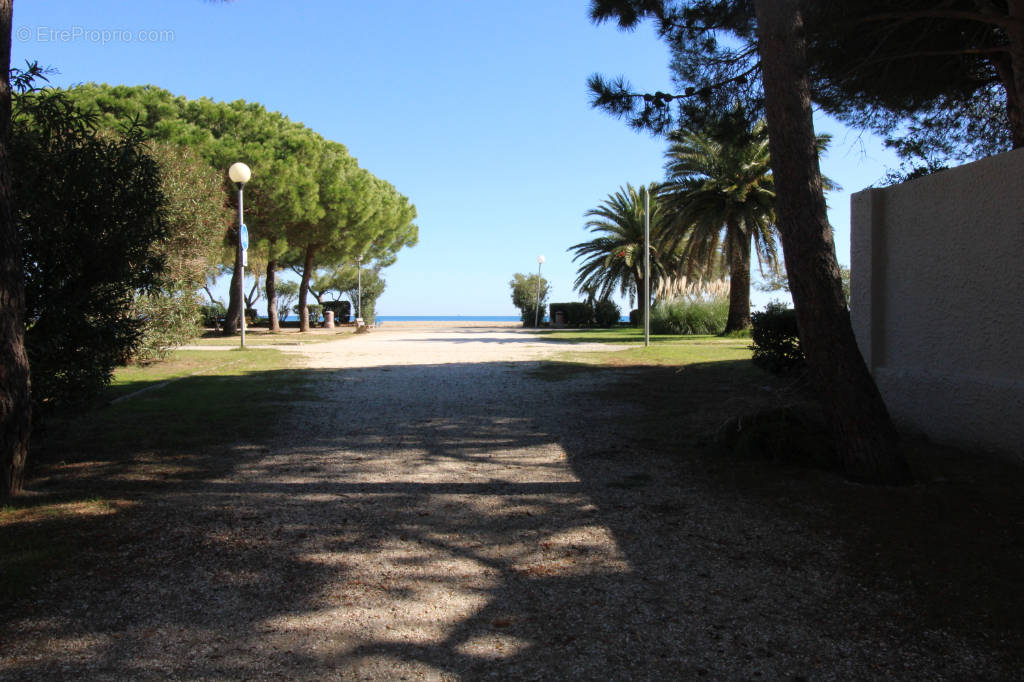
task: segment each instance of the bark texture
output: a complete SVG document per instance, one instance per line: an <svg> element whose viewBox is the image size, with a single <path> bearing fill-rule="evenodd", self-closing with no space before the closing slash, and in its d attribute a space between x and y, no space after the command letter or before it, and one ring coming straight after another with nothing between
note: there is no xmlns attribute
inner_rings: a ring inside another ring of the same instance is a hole
<svg viewBox="0 0 1024 682"><path fill-rule="evenodd" d="M239 279L241 271L241 257L238 248L235 248L235 261L229 287L229 304L226 311L223 332L225 336L232 335L240 331L241 319L243 304L242 297L239 290Z"/></svg>
<svg viewBox="0 0 1024 682"><path fill-rule="evenodd" d="M276 272L278 265L277 259L270 259L267 264L266 281L265 285L267 298L267 304L269 327L272 332L280 330L279 315L278 305L276 291Z"/></svg>
<svg viewBox="0 0 1024 682"><path fill-rule="evenodd" d="M12 496L22 489L31 425L31 414L29 366L24 344L24 294L18 233L13 218L9 156L11 129L11 92L7 75L10 69L11 33L13 0L0 0L0 68L6 76L0 80L0 471L0 499Z"/></svg>
<svg viewBox="0 0 1024 682"><path fill-rule="evenodd" d="M309 331L310 327L308 306L307 302L309 290L309 286L312 273L316 247L311 245L306 248L304 262L303 273L300 281L299 294L299 319L301 332Z"/></svg>
<svg viewBox="0 0 1024 682"><path fill-rule="evenodd" d="M751 237L743 232L734 220L727 228L731 237L730 242L730 302L725 332L737 331L749 328L751 324L750 311L750 299Z"/></svg>
<svg viewBox="0 0 1024 682"><path fill-rule="evenodd" d="M814 135L805 46L799 0L756 0L760 54L770 140L771 163L777 191L777 219L804 351L812 379L835 432L841 463L848 478L867 483L900 484L910 481L910 471L898 447L898 437L882 399L856 343L843 294L831 227L828 222Z"/></svg>

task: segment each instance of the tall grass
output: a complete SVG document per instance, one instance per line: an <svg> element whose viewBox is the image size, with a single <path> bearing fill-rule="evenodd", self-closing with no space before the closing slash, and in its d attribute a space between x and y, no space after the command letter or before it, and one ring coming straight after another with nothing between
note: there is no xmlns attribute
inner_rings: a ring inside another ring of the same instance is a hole
<svg viewBox="0 0 1024 682"><path fill-rule="evenodd" d="M729 306L729 281L722 279L709 281L682 282L674 288L674 295L658 301L651 309L651 332L658 334L720 334L725 328Z"/></svg>

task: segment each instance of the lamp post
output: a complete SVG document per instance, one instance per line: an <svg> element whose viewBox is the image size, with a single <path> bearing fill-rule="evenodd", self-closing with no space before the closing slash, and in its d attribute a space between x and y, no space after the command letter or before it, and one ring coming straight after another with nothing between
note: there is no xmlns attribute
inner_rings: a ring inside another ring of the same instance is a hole
<svg viewBox="0 0 1024 682"><path fill-rule="evenodd" d="M650 248L649 242L650 238L649 234L650 228L650 192L649 187L644 187L644 194L644 294L644 343L645 347L650 345Z"/></svg>
<svg viewBox="0 0 1024 682"><path fill-rule="evenodd" d="M361 255L357 257L357 305L356 316L357 320L361 319L361 263L362 257ZM357 327L358 329L358 322Z"/></svg>
<svg viewBox="0 0 1024 682"><path fill-rule="evenodd" d="M539 312L541 304L541 265L545 262L545 258L542 254L537 257L538 267L537 298L535 309L535 328L539 328Z"/></svg>
<svg viewBox="0 0 1024 682"><path fill-rule="evenodd" d="M238 191L238 214L239 218L238 249L238 260L240 269L238 281L238 290L240 309L240 323L241 335L240 348L245 349L245 331L246 327L245 318L244 273L245 255L248 239L247 229L244 224L243 203L243 186L250 180L251 172L248 166L241 162L236 162L229 167L228 172L230 180L235 183Z"/></svg>

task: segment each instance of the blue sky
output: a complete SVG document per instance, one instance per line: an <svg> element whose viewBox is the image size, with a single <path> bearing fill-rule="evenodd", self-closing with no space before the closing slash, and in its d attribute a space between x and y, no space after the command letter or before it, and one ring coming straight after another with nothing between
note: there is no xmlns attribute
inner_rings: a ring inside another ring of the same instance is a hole
<svg viewBox="0 0 1024 682"><path fill-rule="evenodd" d="M238 0L228 3L175 0L152 2L102 0L21 0L15 4L12 64L18 66L30 58L60 71L50 82L61 87L91 81L115 84L153 84L188 97L256 101L346 145L363 167L392 183L418 206L420 241L384 273L389 285L376 310L383 315L513 315L508 283L514 272L536 272L538 254L546 256L543 274L552 283L552 301L578 300L572 286L576 269L566 248L589 238L583 214L627 182L638 184L661 179L664 145L589 107L585 80L590 74L627 75L638 88L668 90L667 51L648 26L626 34L609 25L593 26L587 18L587 0L437 0L321 1ZM849 194L878 181L896 161L873 137L820 118L817 128L836 137L822 170L844 188L828 196L839 260L849 264ZM756 305L772 297L754 292Z"/></svg>

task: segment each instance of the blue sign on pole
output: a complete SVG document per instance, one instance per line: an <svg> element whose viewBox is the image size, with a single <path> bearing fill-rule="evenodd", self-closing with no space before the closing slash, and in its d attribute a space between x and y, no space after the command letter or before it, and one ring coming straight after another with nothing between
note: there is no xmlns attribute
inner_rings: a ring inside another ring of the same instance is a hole
<svg viewBox="0 0 1024 682"><path fill-rule="evenodd" d="M249 245L249 237L247 228L245 224L240 225L240 240L241 246L243 250L247 250Z"/></svg>

